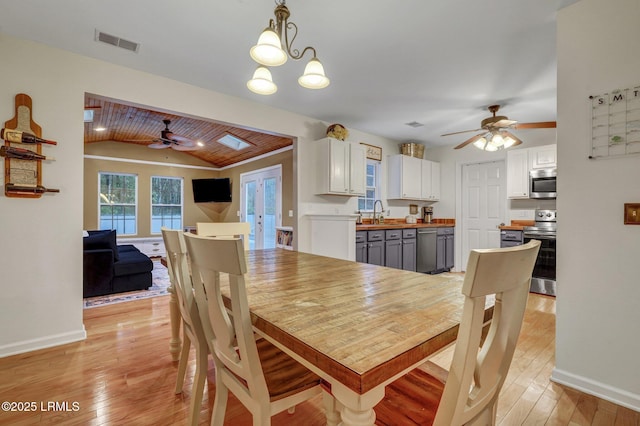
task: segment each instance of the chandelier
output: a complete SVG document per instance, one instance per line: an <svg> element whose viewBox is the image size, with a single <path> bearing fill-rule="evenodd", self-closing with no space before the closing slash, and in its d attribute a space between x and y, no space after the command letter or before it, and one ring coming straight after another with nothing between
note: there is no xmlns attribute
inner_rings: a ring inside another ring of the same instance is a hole
<svg viewBox="0 0 640 426"><path fill-rule="evenodd" d="M254 93L265 95L269 95L277 92L277 87L273 81L269 67L283 65L289 57L295 60L300 60L307 51L311 51L313 56L306 66L303 75L298 79L298 83L305 88L314 89L321 89L329 86L329 80L325 75L323 66L317 58L315 48L308 46L301 51L291 48L297 35L298 29L296 24L288 20L290 13L286 5L286 0L276 0L275 21L270 18L269 25L261 34L256 45L250 49L250 55L259 65L255 71L252 79L247 82L247 87ZM291 37L289 31L292 31Z"/></svg>
<svg viewBox="0 0 640 426"><path fill-rule="evenodd" d="M518 138L506 131L491 131L484 134L478 135L476 140L472 143L476 148L487 151L496 151L502 149L506 149L512 146L518 142Z"/></svg>

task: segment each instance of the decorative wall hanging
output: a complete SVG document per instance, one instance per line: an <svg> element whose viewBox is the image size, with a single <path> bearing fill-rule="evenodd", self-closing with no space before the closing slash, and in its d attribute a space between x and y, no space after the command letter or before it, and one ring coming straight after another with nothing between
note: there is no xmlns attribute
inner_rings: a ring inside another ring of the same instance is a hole
<svg viewBox="0 0 640 426"><path fill-rule="evenodd" d="M632 88L614 90L609 93L590 97L592 114L591 118L592 124L591 149L590 159L619 156L640 153L640 85Z"/></svg>
<svg viewBox="0 0 640 426"><path fill-rule="evenodd" d="M5 122L4 127L0 132L0 138L4 139L4 146L0 149L0 153L5 159L5 185L5 196L10 197L33 198L40 198L45 192L59 192L59 190L44 187L42 183L42 161L53 159L42 154L42 144L57 145L55 141L42 139L42 128L32 120L32 100L27 94L18 94L15 98L15 116L10 120Z"/></svg>

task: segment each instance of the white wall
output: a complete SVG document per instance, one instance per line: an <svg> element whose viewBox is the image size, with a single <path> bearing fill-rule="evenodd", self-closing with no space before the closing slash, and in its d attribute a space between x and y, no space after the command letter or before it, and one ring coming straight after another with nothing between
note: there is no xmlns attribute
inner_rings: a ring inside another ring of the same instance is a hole
<svg viewBox="0 0 640 426"><path fill-rule="evenodd" d="M623 225L623 203L640 201L640 156L599 160L588 160L591 128L589 96L640 85L640 56L637 51L640 38L640 0L583 0L558 13L558 150L560 175L558 182L558 273L556 363L552 379L640 411L640 226Z"/></svg>
<svg viewBox="0 0 640 426"><path fill-rule="evenodd" d="M62 189L60 194L47 196L37 200L0 197L0 233L3 242L0 248L0 269L2 273L0 284L0 357L84 338L82 319L82 244L81 240L83 201L83 109L85 92L92 93L156 108L203 117L296 137L294 168L297 174L296 198L306 211L344 209L356 210L343 201L313 196L313 159L308 154L310 142L324 136L327 123L260 104L212 92L164 78L113 65L38 44L9 37L0 32L0 55L3 59L0 89L0 116L3 122L14 117L14 95L26 92L33 100L33 119L43 127L43 136L60 142L56 148L45 147L45 152L56 157L57 161L43 166L43 184ZM394 142L350 129L354 140L381 146ZM299 245L308 245L301 232ZM297 219L305 212L295 211Z"/></svg>

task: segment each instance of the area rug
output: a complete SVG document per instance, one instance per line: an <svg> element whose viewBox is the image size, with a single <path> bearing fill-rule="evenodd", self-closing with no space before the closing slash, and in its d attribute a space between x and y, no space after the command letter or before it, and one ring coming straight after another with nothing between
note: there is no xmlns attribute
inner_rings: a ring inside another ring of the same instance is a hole
<svg viewBox="0 0 640 426"><path fill-rule="evenodd" d="M170 285L167 268L162 265L159 260L154 262L154 267L152 273L152 285L149 289L102 296L91 297L83 299L84 308L90 308L135 300L167 295L169 294L168 289Z"/></svg>

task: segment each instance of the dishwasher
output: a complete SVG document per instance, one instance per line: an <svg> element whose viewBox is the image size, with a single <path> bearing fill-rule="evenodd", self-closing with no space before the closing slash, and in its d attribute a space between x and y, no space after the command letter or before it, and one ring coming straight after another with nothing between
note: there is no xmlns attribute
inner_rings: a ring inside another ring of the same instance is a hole
<svg viewBox="0 0 640 426"><path fill-rule="evenodd" d="M417 272L429 273L437 269L436 261L437 255L437 228L424 228L422 229L418 229L417 234L417 259L416 268Z"/></svg>

